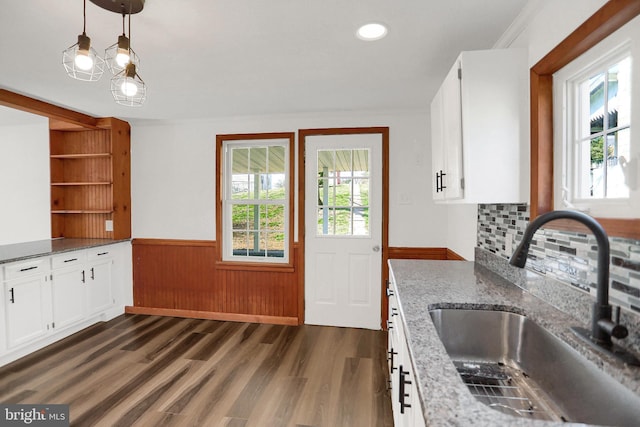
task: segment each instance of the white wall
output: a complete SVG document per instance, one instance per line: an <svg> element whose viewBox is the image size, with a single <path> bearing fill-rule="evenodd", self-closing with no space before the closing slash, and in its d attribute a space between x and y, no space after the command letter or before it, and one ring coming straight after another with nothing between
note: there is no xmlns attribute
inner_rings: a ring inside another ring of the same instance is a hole
<svg viewBox="0 0 640 427"><path fill-rule="evenodd" d="M519 28L511 28L507 31L515 31L517 35L503 38L511 41L507 44L495 47L502 47L527 48L529 53L529 67L533 66L543 57L596 11L605 4L608 0L530 0L530 5L515 22L519 24ZM448 230L447 247L468 259L472 261L474 249L477 243L477 206L451 205L448 209ZM524 151L526 155L521 156L521 178L522 182L528 183L530 170L529 145L530 125L523 132ZM524 101L529 111L529 98Z"/></svg>
<svg viewBox="0 0 640 427"><path fill-rule="evenodd" d="M136 238L202 239L215 240L215 134L296 131L304 128L388 126L390 130L390 207L389 240L391 246L440 247L446 246L446 209L431 202L431 177L428 115L427 111L400 113L334 113L263 117L240 117L228 119L181 121L172 122L132 121L132 235Z"/></svg>
<svg viewBox="0 0 640 427"><path fill-rule="evenodd" d="M448 222L447 227L447 247L467 260L474 260L474 252L477 241L477 204L460 204L458 205L449 205L447 215Z"/></svg>
<svg viewBox="0 0 640 427"><path fill-rule="evenodd" d="M534 14L529 17L528 24L519 36L512 42L511 47L528 47L530 67L534 65L581 24L605 4L609 0L544 0L537 1L538 7Z"/></svg>
<svg viewBox="0 0 640 427"><path fill-rule="evenodd" d="M50 207L49 138L48 119L26 113L19 113L31 116L17 121L25 124L12 125L3 120L0 128L0 245L4 245L46 239L50 239L51 235Z"/></svg>

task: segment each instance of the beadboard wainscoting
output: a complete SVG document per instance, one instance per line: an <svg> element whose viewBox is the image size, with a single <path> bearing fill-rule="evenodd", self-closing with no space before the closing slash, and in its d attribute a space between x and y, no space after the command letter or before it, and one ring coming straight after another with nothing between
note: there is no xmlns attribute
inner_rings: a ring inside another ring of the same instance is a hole
<svg viewBox="0 0 640 427"><path fill-rule="evenodd" d="M218 246L215 241L170 240L160 239L133 239L134 306L126 309L127 313L165 315L211 319L296 325L302 312L300 304L302 277L301 269L296 267L299 263L299 248L295 244L291 252L294 268L287 268L264 266L257 267L220 265L216 263Z"/></svg>
<svg viewBox="0 0 640 427"><path fill-rule="evenodd" d="M548 228L537 231L532 242L527 263L527 268L589 293L595 294L597 258L597 245L594 237L588 230L584 232L564 231ZM504 259L508 259L520 242L525 229L529 222L529 206L525 204L479 204L478 209L478 234L477 247L488 251ZM640 241L629 239L610 237L611 258L610 273L610 299L613 304L618 305L640 315Z"/></svg>

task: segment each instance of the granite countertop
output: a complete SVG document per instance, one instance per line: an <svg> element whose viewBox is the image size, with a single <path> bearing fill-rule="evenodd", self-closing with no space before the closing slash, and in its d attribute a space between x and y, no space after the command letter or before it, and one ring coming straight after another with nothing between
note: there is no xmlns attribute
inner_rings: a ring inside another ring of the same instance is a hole
<svg viewBox="0 0 640 427"><path fill-rule="evenodd" d="M7 245L0 245L0 264L2 264L32 258L51 255L77 250L85 249L129 241L129 239L118 240L108 239L62 238L57 239L50 239Z"/></svg>
<svg viewBox="0 0 640 427"><path fill-rule="evenodd" d="M458 374L439 338L427 310L439 308L500 309L522 313L564 341L640 397L640 369L627 367L616 360L595 352L575 337L569 328L573 326L588 327L588 323L558 309L480 265L472 262L449 261L391 260L389 262L396 286L401 315L404 324L427 426L552 426L569 425L565 423L530 420L506 415L488 408L471 396ZM531 275L531 281L538 280Z"/></svg>

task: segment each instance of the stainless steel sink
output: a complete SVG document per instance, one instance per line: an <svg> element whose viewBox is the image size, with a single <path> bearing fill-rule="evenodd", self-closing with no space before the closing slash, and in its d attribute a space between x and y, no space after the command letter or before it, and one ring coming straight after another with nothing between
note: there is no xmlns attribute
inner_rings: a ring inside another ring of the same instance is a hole
<svg viewBox="0 0 640 427"><path fill-rule="evenodd" d="M568 345L525 316L505 311L449 309L439 309L429 311L444 347L471 393L479 400L492 408L511 415L539 419L619 426L638 426L640 422L640 398L603 372Z"/></svg>

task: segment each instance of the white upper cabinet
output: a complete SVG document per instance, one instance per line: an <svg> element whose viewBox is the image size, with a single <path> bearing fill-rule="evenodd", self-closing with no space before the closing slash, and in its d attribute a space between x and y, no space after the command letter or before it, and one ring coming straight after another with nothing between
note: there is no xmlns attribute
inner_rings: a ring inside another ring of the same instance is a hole
<svg viewBox="0 0 640 427"><path fill-rule="evenodd" d="M492 50L463 52L455 62L431 104L433 198L437 201L465 203L509 203L526 202L527 196L522 189L520 166L521 147L527 124L527 101L528 75L526 51L521 49L498 49Z"/></svg>
<svg viewBox="0 0 640 427"><path fill-rule="evenodd" d="M433 188L433 195L435 200L458 200L464 197L462 154L462 125L461 86L459 77L459 67L457 63L449 72L432 102L431 109L432 137L432 158L435 184Z"/></svg>

